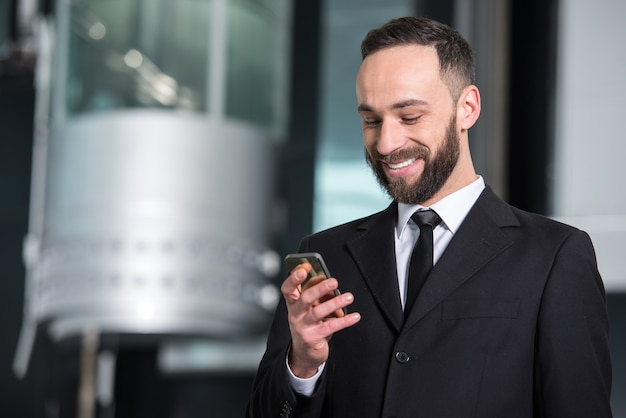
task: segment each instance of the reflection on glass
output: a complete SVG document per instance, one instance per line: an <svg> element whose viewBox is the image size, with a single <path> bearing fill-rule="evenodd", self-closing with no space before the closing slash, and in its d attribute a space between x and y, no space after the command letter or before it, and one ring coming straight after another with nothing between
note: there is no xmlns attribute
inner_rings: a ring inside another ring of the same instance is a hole
<svg viewBox="0 0 626 418"><path fill-rule="evenodd" d="M261 128L275 138L283 139L286 125L289 59L290 0L74 0L69 3L70 32L69 33L64 108L69 117L89 112L113 109L142 107L178 109L202 112L216 112L218 117L249 123ZM212 80L211 75L221 78Z"/></svg>
<svg viewBox="0 0 626 418"><path fill-rule="evenodd" d="M70 10L71 28L70 32L66 99L67 113L73 115L99 110L139 107L172 108L196 111L206 111L208 35L210 16L210 2L206 0L80 0L71 2Z"/></svg>
<svg viewBox="0 0 626 418"><path fill-rule="evenodd" d="M246 120L261 126L281 137L285 116L286 90L289 82L286 76L288 60L288 47L286 39L288 1L284 0L231 0L229 4L228 23L228 64L226 110L227 116Z"/></svg>

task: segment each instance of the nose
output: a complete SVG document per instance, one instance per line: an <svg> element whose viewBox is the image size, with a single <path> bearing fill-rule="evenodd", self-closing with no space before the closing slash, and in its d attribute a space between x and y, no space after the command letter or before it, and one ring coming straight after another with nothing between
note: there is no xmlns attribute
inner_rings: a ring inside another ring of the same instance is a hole
<svg viewBox="0 0 626 418"><path fill-rule="evenodd" d="M376 145L377 151L382 155L389 155L401 148L404 143L401 126L393 121L391 120L383 120L380 125L378 139Z"/></svg>

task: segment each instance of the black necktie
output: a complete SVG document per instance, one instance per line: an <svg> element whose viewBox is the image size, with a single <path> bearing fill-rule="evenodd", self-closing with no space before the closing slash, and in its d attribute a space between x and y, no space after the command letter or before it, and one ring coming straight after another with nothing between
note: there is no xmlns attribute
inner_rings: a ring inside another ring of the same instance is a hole
<svg viewBox="0 0 626 418"><path fill-rule="evenodd" d="M405 306L405 318L407 317L415 301L433 266L433 229L441 222L441 218L431 209L416 212L410 217L420 229L420 234L417 242L414 247L410 260L409 267L407 295Z"/></svg>

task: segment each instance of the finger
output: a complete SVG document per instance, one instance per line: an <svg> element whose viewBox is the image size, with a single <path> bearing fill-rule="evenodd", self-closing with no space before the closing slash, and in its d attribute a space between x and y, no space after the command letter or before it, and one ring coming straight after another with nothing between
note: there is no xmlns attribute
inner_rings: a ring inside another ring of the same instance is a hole
<svg viewBox="0 0 626 418"><path fill-rule="evenodd" d="M319 331L320 335L325 335L329 339L335 333L349 327L353 326L361 320L361 315L357 312L353 312L351 313L339 318L331 318L326 320L319 325L320 329Z"/></svg>
<svg viewBox="0 0 626 418"><path fill-rule="evenodd" d="M298 269L304 269L307 273L311 271L312 269L312 267L310 263L301 263L292 269L291 273L295 272Z"/></svg>
<svg viewBox="0 0 626 418"><path fill-rule="evenodd" d="M313 308L329 300L333 299L336 295L338 283L333 277L332 279L327 280L324 286L319 287L312 292L308 293L303 300L304 305L308 303L311 297L317 298L310 303ZM318 276L309 280L305 289L308 289L311 282L319 284L322 280L326 280L326 276ZM345 313L342 307L335 310L335 311L328 315L328 317L342 317ZM320 297L316 296L320 293Z"/></svg>
<svg viewBox="0 0 626 418"><path fill-rule="evenodd" d="M301 291L305 290L318 284L322 281L327 279L328 278L324 275L317 275L319 276L314 276L308 279L306 282L301 285Z"/></svg>
<svg viewBox="0 0 626 418"><path fill-rule="evenodd" d="M295 267L285 280L281 286L281 292L284 296L287 301L297 301L300 297L300 287L301 283L305 280L311 268L311 264L305 263Z"/></svg>
<svg viewBox="0 0 626 418"><path fill-rule="evenodd" d="M339 318L344 317L344 308L353 303L354 297L352 293L345 293L335 296L329 297L325 300L319 303L309 312L310 320L313 322L323 321L333 317Z"/></svg>
<svg viewBox="0 0 626 418"><path fill-rule="evenodd" d="M334 298L334 292L338 287L338 281L333 278L328 278L330 279L320 280L317 284L309 286L307 282L307 288L302 292L302 301L304 304L311 305L315 304L315 301L323 299L324 300L328 299L329 296Z"/></svg>

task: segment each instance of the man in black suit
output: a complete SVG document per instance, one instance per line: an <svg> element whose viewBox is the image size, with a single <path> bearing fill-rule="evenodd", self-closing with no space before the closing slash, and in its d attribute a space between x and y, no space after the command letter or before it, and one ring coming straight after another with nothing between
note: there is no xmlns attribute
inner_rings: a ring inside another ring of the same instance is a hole
<svg viewBox="0 0 626 418"><path fill-rule="evenodd" d="M300 291L308 266L295 269L283 283L281 298L248 404L248 417L558 417L610 417L611 372L605 294L589 235L577 229L512 207L497 197L475 172L469 150L468 131L480 115L480 94L474 83L474 56L467 42L452 28L426 18L398 18L368 33L362 44L363 60L357 77L356 90L368 163L394 201L385 211L304 238L299 251L322 253L334 278ZM421 232L411 218L413 212L431 208L440 218L434 229L433 267L415 302L407 301L411 251ZM328 299L339 284L344 293ZM345 306L349 314L333 315Z"/></svg>

